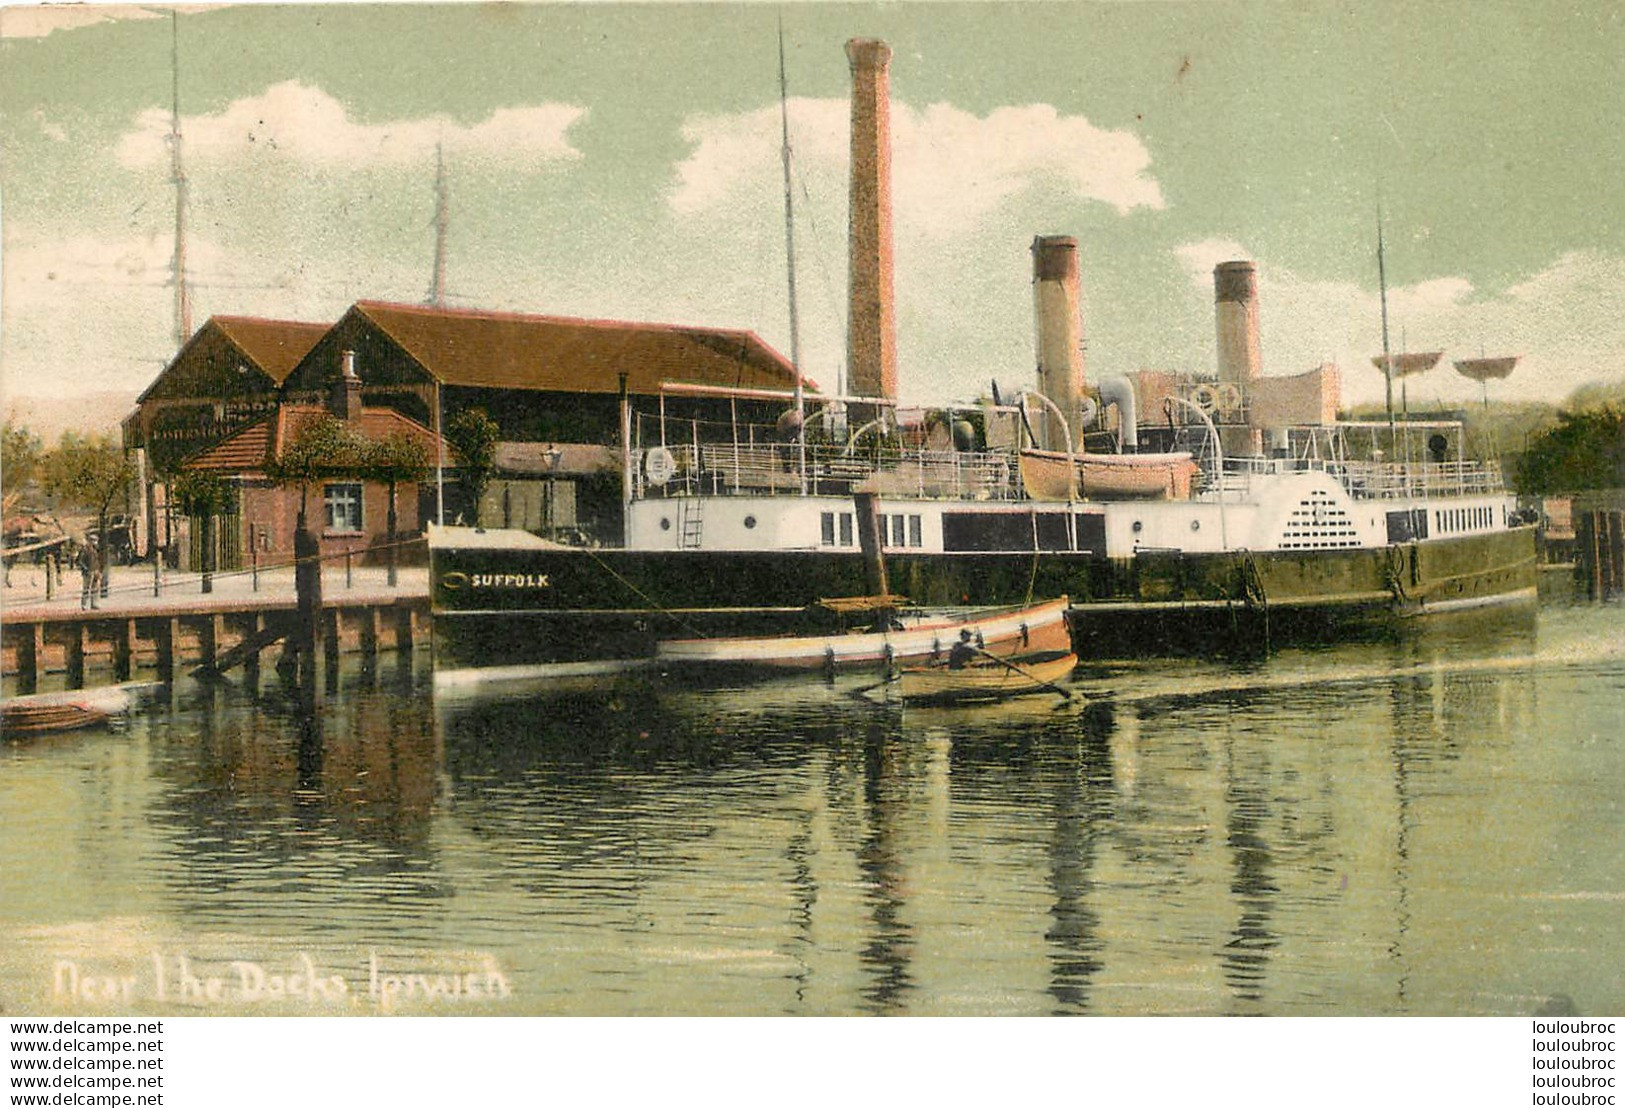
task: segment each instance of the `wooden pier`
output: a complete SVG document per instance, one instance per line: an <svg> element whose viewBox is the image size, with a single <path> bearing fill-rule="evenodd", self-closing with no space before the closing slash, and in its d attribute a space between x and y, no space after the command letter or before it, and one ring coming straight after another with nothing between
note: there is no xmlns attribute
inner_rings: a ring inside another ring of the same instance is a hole
<svg viewBox="0 0 1625 1108"><path fill-rule="evenodd" d="M15 676L17 694L35 693L46 673L62 672L68 689L85 689L90 672L106 677L92 684L129 682L138 669L153 669L159 682L172 683L178 674L210 674L241 666L248 681L258 681L264 650L283 652L298 618L294 596L215 601L192 598L165 605L126 609L7 612L0 627L0 663L6 676ZM338 597L322 606L322 655L330 671L336 668L341 653L360 653L363 663L375 662L381 652L409 654L429 635L429 604L425 595Z"/></svg>

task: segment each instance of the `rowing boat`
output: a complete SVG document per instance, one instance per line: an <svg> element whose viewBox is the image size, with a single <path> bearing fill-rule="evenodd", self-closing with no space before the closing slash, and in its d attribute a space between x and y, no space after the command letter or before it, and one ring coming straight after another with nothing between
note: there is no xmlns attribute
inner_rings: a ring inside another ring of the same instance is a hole
<svg viewBox="0 0 1625 1108"><path fill-rule="evenodd" d="M656 662L669 666L716 666L827 670L890 666L944 659L966 632L981 652L1003 655L1026 652L1063 650L1071 645L1065 619L1069 599L1062 597L1039 604L1005 609L900 616L884 629L816 634L706 638L662 641L656 645Z"/></svg>
<svg viewBox="0 0 1625 1108"><path fill-rule="evenodd" d="M128 682L118 685L40 694L28 694L0 700L0 734L8 737L76 730L104 724L129 713L160 686L153 682Z"/></svg>
<svg viewBox="0 0 1625 1108"><path fill-rule="evenodd" d="M999 699L1047 691L1066 693L1055 683L1069 676L1078 664L1077 656L1066 649L1017 654L1006 658L981 658L958 669L945 665L905 667L899 672L895 689L905 702L936 703Z"/></svg>

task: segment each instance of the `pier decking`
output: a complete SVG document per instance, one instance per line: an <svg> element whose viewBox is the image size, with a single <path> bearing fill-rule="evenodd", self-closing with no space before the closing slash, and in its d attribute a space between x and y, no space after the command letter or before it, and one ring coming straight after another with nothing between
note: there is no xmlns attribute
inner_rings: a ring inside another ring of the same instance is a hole
<svg viewBox="0 0 1625 1108"><path fill-rule="evenodd" d="M240 665L249 678L257 680L262 652L284 641L293 627L297 606L292 569L263 570L255 574L215 574L211 593L202 593L199 574L166 573L156 579L150 566L117 567L95 609L82 608L79 588L60 588L47 600L43 572L16 566L0 607L0 665L19 695L38 691L46 674L62 672L68 690L131 680L138 669L152 668L158 681L172 682L179 672L219 671ZM398 586L388 587L383 568L336 566L323 572L323 661L331 667L342 652L359 652L368 661L385 651L412 652L429 634L426 569L401 568Z"/></svg>

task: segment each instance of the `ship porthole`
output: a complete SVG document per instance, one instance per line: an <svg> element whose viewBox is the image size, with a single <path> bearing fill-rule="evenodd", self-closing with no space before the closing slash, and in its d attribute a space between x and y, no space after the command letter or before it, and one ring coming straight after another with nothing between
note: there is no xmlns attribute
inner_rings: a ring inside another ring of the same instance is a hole
<svg viewBox="0 0 1625 1108"><path fill-rule="evenodd" d="M1200 520L1192 519L1190 525L1190 530L1194 532L1199 531L1201 525Z"/></svg>
<svg viewBox="0 0 1625 1108"><path fill-rule="evenodd" d="M669 531L671 527L671 522L669 517L662 517L660 521L660 528L664 531Z"/></svg>
<svg viewBox="0 0 1625 1108"><path fill-rule="evenodd" d="M743 524L746 529L754 529L757 524L757 518L753 515L746 515L743 520Z"/></svg>
<svg viewBox="0 0 1625 1108"><path fill-rule="evenodd" d="M1135 520L1132 525L1132 530L1135 534L1139 534L1143 529L1143 521Z"/></svg>

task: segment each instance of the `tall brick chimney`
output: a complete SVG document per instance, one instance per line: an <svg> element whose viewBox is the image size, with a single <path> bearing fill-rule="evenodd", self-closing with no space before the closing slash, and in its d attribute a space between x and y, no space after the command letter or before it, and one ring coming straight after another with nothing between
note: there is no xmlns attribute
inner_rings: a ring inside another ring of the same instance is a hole
<svg viewBox="0 0 1625 1108"><path fill-rule="evenodd" d="M1080 270L1077 239L1071 235L1036 236L1032 243L1035 321L1037 334L1038 389L1063 411L1073 448L1081 450L1080 405L1085 392L1085 384L1080 303ZM1054 414L1047 411L1044 418L1045 449L1062 450L1067 441Z"/></svg>
<svg viewBox="0 0 1625 1108"><path fill-rule="evenodd" d="M848 392L859 396L897 397L888 66L892 51L882 40L852 39L845 45L852 73L849 262ZM854 423L868 422L877 413L854 409Z"/></svg>

